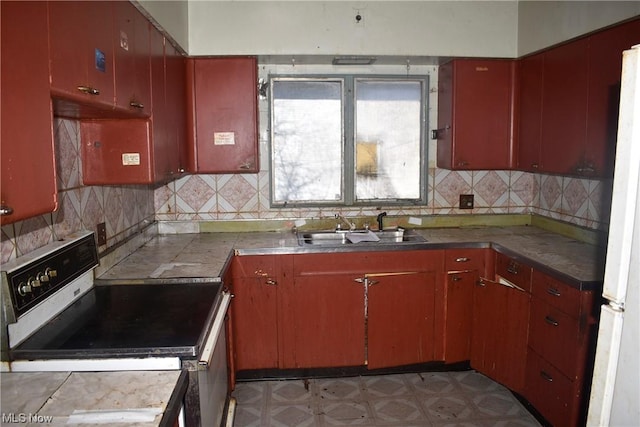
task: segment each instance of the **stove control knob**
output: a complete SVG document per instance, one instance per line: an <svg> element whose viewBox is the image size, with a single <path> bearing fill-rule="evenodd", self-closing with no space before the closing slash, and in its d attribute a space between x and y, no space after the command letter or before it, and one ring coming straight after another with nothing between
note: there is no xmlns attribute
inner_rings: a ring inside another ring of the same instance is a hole
<svg viewBox="0 0 640 427"><path fill-rule="evenodd" d="M41 286L41 283L39 279L32 277L30 277L27 282L28 285L32 288L36 288Z"/></svg>
<svg viewBox="0 0 640 427"><path fill-rule="evenodd" d="M30 285L26 283L22 282L18 285L17 292L22 296L26 296L27 294L32 292L32 289Z"/></svg>
<svg viewBox="0 0 640 427"><path fill-rule="evenodd" d="M42 283L49 282L49 276L45 273L39 272L37 276L37 280L38 280Z"/></svg>
<svg viewBox="0 0 640 427"><path fill-rule="evenodd" d="M55 270L49 267L47 267L44 272L44 274L51 278L57 277L57 270Z"/></svg>

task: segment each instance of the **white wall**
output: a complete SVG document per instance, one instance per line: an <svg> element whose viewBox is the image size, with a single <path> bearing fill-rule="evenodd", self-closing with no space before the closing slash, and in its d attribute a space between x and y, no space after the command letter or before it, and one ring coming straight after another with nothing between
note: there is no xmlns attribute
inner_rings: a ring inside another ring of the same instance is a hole
<svg viewBox="0 0 640 427"><path fill-rule="evenodd" d="M332 1L189 1L189 55L327 55L342 54L408 56L452 56L515 57L517 50L517 1L366 1L354 2ZM357 25L354 17L359 11L363 21Z"/></svg>
<svg viewBox="0 0 640 427"><path fill-rule="evenodd" d="M188 10L188 1L184 0L136 0L134 1L144 8L151 16L184 51L188 51L189 33Z"/></svg>
<svg viewBox="0 0 640 427"><path fill-rule="evenodd" d="M527 54L610 25L640 14L640 1L520 1L518 15L518 56L522 56Z"/></svg>

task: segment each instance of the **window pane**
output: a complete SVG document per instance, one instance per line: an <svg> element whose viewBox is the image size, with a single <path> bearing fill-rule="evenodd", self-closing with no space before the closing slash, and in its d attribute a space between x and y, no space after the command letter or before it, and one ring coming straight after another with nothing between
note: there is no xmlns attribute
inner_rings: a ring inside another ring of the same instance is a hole
<svg viewBox="0 0 640 427"><path fill-rule="evenodd" d="M362 201L380 199L412 199L419 200L421 196L420 172L421 168L421 108L422 86L420 81L390 81L357 79L356 84L355 169L356 201Z"/></svg>
<svg viewBox="0 0 640 427"><path fill-rule="evenodd" d="M316 81L272 80L272 156L273 200L274 204L314 202L339 202L344 200L342 192L343 172L342 82L338 80L329 81L325 80Z"/></svg>

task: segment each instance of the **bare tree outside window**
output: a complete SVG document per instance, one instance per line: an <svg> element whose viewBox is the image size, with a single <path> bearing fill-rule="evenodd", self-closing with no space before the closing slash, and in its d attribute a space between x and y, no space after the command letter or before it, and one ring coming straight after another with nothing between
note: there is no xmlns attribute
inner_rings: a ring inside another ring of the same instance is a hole
<svg viewBox="0 0 640 427"><path fill-rule="evenodd" d="M286 77L272 77L271 82L271 166L272 206L320 205L343 205L387 203L426 203L424 167L427 163L424 147L425 95L426 79L357 78L340 76L316 78Z"/></svg>

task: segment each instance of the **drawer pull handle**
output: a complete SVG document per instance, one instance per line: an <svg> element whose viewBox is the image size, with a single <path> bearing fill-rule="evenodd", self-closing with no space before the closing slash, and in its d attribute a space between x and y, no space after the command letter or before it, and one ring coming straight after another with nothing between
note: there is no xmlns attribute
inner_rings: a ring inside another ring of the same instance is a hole
<svg viewBox="0 0 640 427"><path fill-rule="evenodd" d="M506 270L508 272L512 274L517 275L518 273L518 264L517 264L514 262L510 262Z"/></svg>
<svg viewBox="0 0 640 427"><path fill-rule="evenodd" d="M556 320L549 316L545 316L545 321L549 324L553 326L557 326L560 324Z"/></svg>
<svg viewBox="0 0 640 427"><path fill-rule="evenodd" d="M87 86L78 86L77 89L79 91L86 94L94 95L98 95L100 94L100 90L99 89Z"/></svg>
<svg viewBox="0 0 640 427"><path fill-rule="evenodd" d="M553 377L544 371L540 371L540 375L544 380L549 382L553 382Z"/></svg>
<svg viewBox="0 0 640 427"><path fill-rule="evenodd" d="M477 280L476 283L477 286L486 287L486 284L482 281L484 280Z"/></svg>
<svg viewBox="0 0 640 427"><path fill-rule="evenodd" d="M455 259L455 262L467 262L471 260L467 257L460 257Z"/></svg>
<svg viewBox="0 0 640 427"><path fill-rule="evenodd" d="M140 109L144 109L144 104L134 101L132 101L128 104L133 108Z"/></svg>
<svg viewBox="0 0 640 427"><path fill-rule="evenodd" d="M457 282L463 280L462 277L458 276L459 275L455 275L451 277L453 282Z"/></svg>
<svg viewBox="0 0 640 427"><path fill-rule="evenodd" d="M553 288L548 288L547 291L547 293L553 296L560 297L561 295L561 294L557 289Z"/></svg>
<svg viewBox="0 0 640 427"><path fill-rule="evenodd" d="M277 281L273 279L267 279L265 282L266 285L271 286L277 286Z"/></svg>

